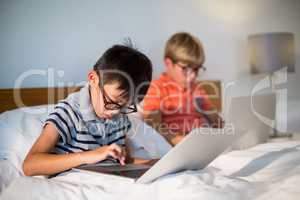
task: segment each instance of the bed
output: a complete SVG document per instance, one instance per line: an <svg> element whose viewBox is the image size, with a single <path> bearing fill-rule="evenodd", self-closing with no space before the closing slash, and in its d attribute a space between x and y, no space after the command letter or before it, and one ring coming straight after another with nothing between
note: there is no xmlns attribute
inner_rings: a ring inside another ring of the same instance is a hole
<svg viewBox="0 0 300 200"><path fill-rule="evenodd" d="M75 171L70 171L54 178L49 179L41 176L33 177L25 177L21 169L22 163L29 149L41 131L41 125L48 113L53 109L53 105L57 100L65 97L68 93L80 88L61 88L49 89L43 88L19 90L24 107L4 112L0 116L0 199L108 199L219 199L298 199L300 192L298 188L300 181L300 141L290 141L260 144L244 150L234 150L221 155L202 171L187 171L162 177L151 184L136 184L130 179L118 177L109 177L98 174L86 173ZM132 142L131 147L136 155L148 158L157 158L162 156L171 148L162 137L141 121L137 115L131 115L130 119L133 123ZM215 92L215 105L221 110L220 83L213 81L207 85L208 91ZM7 108L2 108L2 111L12 108L16 108L16 103L11 101L11 95L15 95L12 90L2 91L0 93L5 92L6 96L2 95L0 101L2 106L4 101ZM147 140L145 140L143 132L147 132Z"/></svg>

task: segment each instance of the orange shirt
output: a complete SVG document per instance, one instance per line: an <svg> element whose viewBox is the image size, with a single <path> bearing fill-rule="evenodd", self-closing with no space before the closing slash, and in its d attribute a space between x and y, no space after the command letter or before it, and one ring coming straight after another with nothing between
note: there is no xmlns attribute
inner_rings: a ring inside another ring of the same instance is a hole
<svg viewBox="0 0 300 200"><path fill-rule="evenodd" d="M175 82L164 72L158 79L152 81L147 93L144 99L144 111L154 111L159 110L162 115L162 124L170 130L174 132L187 133L191 131L192 129L206 125L207 125L207 121L200 112L203 111L207 111L213 108L212 104L207 95L205 91L200 84L195 84L190 88L185 89L181 87Z"/></svg>

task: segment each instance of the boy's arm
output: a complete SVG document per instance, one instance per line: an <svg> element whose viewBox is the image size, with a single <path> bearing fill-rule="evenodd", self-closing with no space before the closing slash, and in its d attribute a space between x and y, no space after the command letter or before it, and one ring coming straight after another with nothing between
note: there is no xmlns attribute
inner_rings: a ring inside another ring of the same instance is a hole
<svg viewBox="0 0 300 200"><path fill-rule="evenodd" d="M218 114L218 112L216 108L213 104L211 100L204 90L203 91L200 87L199 94L201 94L200 98L196 98L196 102L195 100L197 110L208 122L211 127L216 128L223 128L224 121L223 120ZM198 109L199 108L201 109Z"/></svg>
<svg viewBox="0 0 300 200"><path fill-rule="evenodd" d="M121 161L121 163L124 162L123 153L121 149L118 145L114 144L108 146L100 147L94 150L84 152L64 154L51 154L50 152L54 147L60 137L55 127L51 124L47 124L43 130L40 136L34 144L29 152L26 157L23 163L23 170L24 174L28 176L39 175L50 175L62 172L83 164L95 163L105 159L107 156L111 156Z"/></svg>

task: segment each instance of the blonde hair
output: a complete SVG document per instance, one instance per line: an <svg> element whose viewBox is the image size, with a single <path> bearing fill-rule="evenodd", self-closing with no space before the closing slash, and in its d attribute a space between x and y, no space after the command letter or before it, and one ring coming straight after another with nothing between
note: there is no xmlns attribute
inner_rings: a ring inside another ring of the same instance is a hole
<svg viewBox="0 0 300 200"><path fill-rule="evenodd" d="M167 42L165 48L165 53L164 58L168 58L172 60L174 63L179 62L179 61L189 65L194 65L199 66L203 64L205 60L205 56L204 52L203 47L199 39L188 33L184 32L180 32L171 36Z"/></svg>

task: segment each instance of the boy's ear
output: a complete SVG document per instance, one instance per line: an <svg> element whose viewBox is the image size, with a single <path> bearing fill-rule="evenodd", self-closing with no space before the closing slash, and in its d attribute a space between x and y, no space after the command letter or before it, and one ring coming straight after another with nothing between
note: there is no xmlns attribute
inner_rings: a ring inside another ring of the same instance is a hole
<svg viewBox="0 0 300 200"><path fill-rule="evenodd" d="M164 59L164 63L167 68L169 68L173 67L173 61L169 58L167 57Z"/></svg>
<svg viewBox="0 0 300 200"><path fill-rule="evenodd" d="M91 70L88 74L88 81L91 86L98 86L99 84L100 78L96 72L97 71Z"/></svg>

